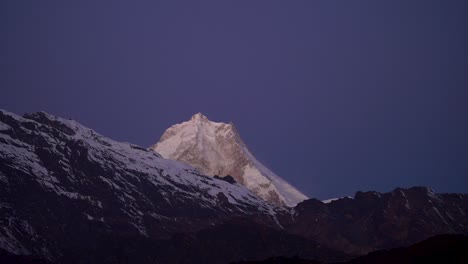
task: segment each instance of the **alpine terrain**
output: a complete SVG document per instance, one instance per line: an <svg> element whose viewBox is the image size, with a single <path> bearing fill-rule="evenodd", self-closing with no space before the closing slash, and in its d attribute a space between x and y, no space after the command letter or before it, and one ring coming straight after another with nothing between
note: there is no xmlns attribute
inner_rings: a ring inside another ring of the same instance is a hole
<svg viewBox="0 0 468 264"><path fill-rule="evenodd" d="M288 208L274 206L260 198L240 184L202 175L191 166L177 161L165 159L155 152L129 143L113 141L74 121L60 118L41 112L19 116L0 109L0 263L4 255L8 259L11 254L21 256L35 256L57 263L222 263L243 259L263 259L273 254L290 255L301 254L313 258L330 259L347 256L337 251L329 250L306 238L284 232L280 220L291 215Z"/></svg>
<svg viewBox="0 0 468 264"><path fill-rule="evenodd" d="M235 175L235 166L230 163L245 164L235 182L231 177L208 177L187 163L163 158L154 151L128 143L111 140L74 121L53 116L43 112L28 114L21 116L0 110L0 263L227 263L246 260L262 260L276 256L310 259L328 263L348 260L378 250L407 246L436 235L447 234L468 234L468 194L439 194L427 187L397 188L388 193L358 192L352 197L336 199L327 203L312 198L300 202L294 207L281 206L299 200L298 192L264 167L250 154L232 125L211 122L199 114L190 121L169 129L160 142L175 142L191 151L202 151L204 159L197 159L198 168L211 169L217 175ZM257 183L257 192L268 194L265 190L277 192L278 206L259 197L245 186L252 188L252 183ZM200 144L195 148L186 147L190 142ZM258 183L260 180L268 181L267 188ZM246 167L257 173L246 174ZM215 163L216 156L222 158L222 162ZM462 250L468 250L462 240ZM385 263L372 259L372 263Z"/></svg>
<svg viewBox="0 0 468 264"><path fill-rule="evenodd" d="M294 206L298 203L308 198L299 191L259 162L251 153L241 138L233 123L228 124L224 123L211 121L201 113L197 113L188 121L171 126L161 137L158 143L149 148L159 153L165 158L181 161L189 164L196 168L203 174L211 176L232 176L235 180L249 189L260 197L273 204L278 205Z"/></svg>

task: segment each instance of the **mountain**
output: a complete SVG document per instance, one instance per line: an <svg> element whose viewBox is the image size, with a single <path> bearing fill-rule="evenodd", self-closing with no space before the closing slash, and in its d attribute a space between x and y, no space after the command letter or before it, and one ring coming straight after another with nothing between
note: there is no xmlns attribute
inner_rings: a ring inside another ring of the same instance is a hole
<svg viewBox="0 0 468 264"><path fill-rule="evenodd" d="M207 117L200 113L193 115L189 121L174 125L167 129L158 142L150 148L166 158L181 161L189 164L196 168L203 174L211 176L232 176L235 180L255 193L260 197L273 204L280 205L294 206L307 198L306 196L267 168L256 159L248 149L246 145L241 138L237 130L233 124L220 123L210 121Z"/></svg>
<svg viewBox="0 0 468 264"><path fill-rule="evenodd" d="M273 251L286 255L298 252L309 257L318 257L326 259L344 258L346 254L325 248L306 238L297 235L285 233L279 219L291 215L290 209L271 205L241 185L223 178L219 179L202 175L191 166L181 162L165 159L155 152L132 144L113 141L74 121L55 117L43 112L28 114L22 117L5 111L0 112L0 250L14 255L25 256L25 261L37 257L56 263L223 263L242 259L246 256L256 259L267 258ZM220 240L229 237L229 244Z"/></svg>
<svg viewBox="0 0 468 264"><path fill-rule="evenodd" d="M55 117L42 112L20 116L0 110L0 261L26 263L223 263L245 260L260 260L279 255L289 258L296 257L327 262L343 261L377 250L406 246L438 234L468 234L468 194L437 194L427 187L399 188L387 193L369 192L357 192L353 198L343 198L325 203L315 199L304 200L294 207L276 206L262 199L229 177L218 178L206 176L188 164L163 158L155 152L129 143L113 141L74 121Z"/></svg>
<svg viewBox="0 0 468 264"><path fill-rule="evenodd" d="M468 194L437 194L432 189L425 187L413 187L408 189L397 188L387 193L381 193L372 191L366 192L357 192L353 198L346 197L327 203L314 199L310 199L300 203L294 208L293 220L282 221L282 224L288 232L316 241L325 246L354 255L362 255L376 250L407 246L435 235L444 234L468 234Z"/></svg>
<svg viewBox="0 0 468 264"><path fill-rule="evenodd" d="M45 256L50 259L56 259L63 255L64 248L71 248L71 242L94 240L98 234L109 233L158 238L170 238L175 232L192 232L215 225L235 216L250 217L275 228L280 228L275 213L281 208L276 208L258 197L242 186L199 174L193 167L177 161L163 159L156 153L129 143L116 142L104 137L74 121L59 118L40 112L21 117L5 111L0 111L0 247L14 254L33 254ZM70 240L69 235L77 236L77 240Z"/></svg>

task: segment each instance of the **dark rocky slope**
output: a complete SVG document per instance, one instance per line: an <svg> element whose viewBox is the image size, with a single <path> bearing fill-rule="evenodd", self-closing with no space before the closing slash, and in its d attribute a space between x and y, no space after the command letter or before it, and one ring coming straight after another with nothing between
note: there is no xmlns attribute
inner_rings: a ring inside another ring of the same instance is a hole
<svg viewBox="0 0 468 264"><path fill-rule="evenodd" d="M466 234L468 230L468 194L436 194L431 189L424 187L414 187L409 189L398 188L389 193L367 192L357 192L354 198L344 198L325 204L317 200L310 199L298 204L295 208L294 218L287 223L283 222L288 231L316 241L331 248L337 249L352 254L365 254L374 250L406 246L439 234Z"/></svg>
<svg viewBox="0 0 468 264"><path fill-rule="evenodd" d="M468 237L463 235L439 235L405 248L399 248L388 250L384 250L373 252L365 256L348 261L341 264L392 264L396 263L401 264L424 264L429 263L452 264L464 264L468 263Z"/></svg>
<svg viewBox="0 0 468 264"><path fill-rule="evenodd" d="M345 262L335 264L418 264L426 264L430 263L445 264L464 264L468 263L468 237L463 235L439 235L428 239L405 248L399 248L388 250L384 250L373 252L365 256L356 258ZM262 261L243 261L235 263L237 264L317 264L324 263L314 260L309 260L296 257L273 257Z"/></svg>
<svg viewBox="0 0 468 264"><path fill-rule="evenodd" d="M51 261L65 263L90 263L125 262L152 263L156 261L166 263L193 262L213 256L212 263L224 263L226 259L238 260L244 256L264 258L279 248L292 248L289 244L304 245L303 252L317 252L317 244L302 237L283 234L278 215L290 215L289 210L270 205L239 184L201 175L191 167L179 162L163 159L156 153L131 144L112 141L73 121L54 117L42 112L21 117L1 110L0 120L0 247L11 254L39 256ZM223 247L216 242L217 236L230 235L224 224L234 218L249 219L242 227L261 226L263 231L259 233L245 231L243 238L224 249L225 255L216 257ZM249 252L251 246L260 245L265 236L272 236L256 253Z"/></svg>
<svg viewBox="0 0 468 264"><path fill-rule="evenodd" d="M13 258L17 255L24 260L50 261L56 263L223 263L240 260L258 260L277 255L315 259L323 261L339 261L375 250L404 246L436 234L451 233L467 233L468 195L452 194L436 194L426 188L397 189L389 193L358 192L354 199L346 198L326 204L314 199L307 200L290 209L272 206L231 179L220 179L203 176L190 166L174 161L163 159L156 153L128 143L116 142L104 137L74 121L61 119L44 113L35 113L22 117L0 110L0 247L5 258Z"/></svg>

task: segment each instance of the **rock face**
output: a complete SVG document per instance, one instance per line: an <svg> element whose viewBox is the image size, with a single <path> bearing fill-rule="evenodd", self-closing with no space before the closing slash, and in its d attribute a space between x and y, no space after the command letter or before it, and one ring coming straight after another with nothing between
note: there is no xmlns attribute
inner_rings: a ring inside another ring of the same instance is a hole
<svg viewBox="0 0 468 264"><path fill-rule="evenodd" d="M0 260L46 263L226 263L243 260L259 260L278 255L330 261L344 261L351 255L365 254L374 250L405 246L438 234L466 234L468 230L468 194L437 194L425 187L398 189L388 193L368 192L357 192L354 198L345 198L325 203L315 199L305 200L293 208L275 206L262 199L230 177L210 177L200 174L194 167L177 161L165 159L155 152L132 144L113 141L74 121L59 118L40 112L22 117L0 110Z"/></svg>
<svg viewBox="0 0 468 264"><path fill-rule="evenodd" d="M274 207L240 185L201 175L192 167L177 161L163 159L155 152L127 143L116 142L104 137L74 121L54 117L42 112L22 117L0 110L0 248L17 255L38 255L50 260L59 260L92 251L106 251L112 248L99 245L99 241L106 241L113 245L121 244L136 251L141 243L158 245L157 240L171 239L175 233L194 233L202 229L216 226L233 217L247 217L273 229L281 229L276 215L284 209ZM129 240L136 241L132 244L120 243ZM172 263L168 260L162 263Z"/></svg>
<svg viewBox="0 0 468 264"><path fill-rule="evenodd" d="M201 173L211 176L225 176L230 175L238 182L257 194L258 196L275 205L282 205L293 206L307 198L307 197L263 165L254 157L240 137L240 136L233 124L219 123L211 121L199 112L188 121L173 126L166 130L157 144L153 145L150 149L154 150L166 158L185 162L197 168Z"/></svg>
<svg viewBox="0 0 468 264"><path fill-rule="evenodd" d="M364 254L375 250L406 246L438 234L468 234L468 194L436 194L431 189L424 187L414 187L409 189L398 188L389 193L367 192L357 192L354 198L343 198L327 203L312 199L304 201L295 207L294 220L288 224L282 223L288 231L316 241L331 248L357 255Z"/></svg>

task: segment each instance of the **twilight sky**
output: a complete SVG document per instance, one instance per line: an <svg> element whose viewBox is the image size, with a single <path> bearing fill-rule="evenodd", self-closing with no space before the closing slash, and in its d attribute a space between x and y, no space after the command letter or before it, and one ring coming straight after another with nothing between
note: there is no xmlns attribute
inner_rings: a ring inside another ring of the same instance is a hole
<svg viewBox="0 0 468 264"><path fill-rule="evenodd" d="M168 126L189 119L195 112L201 112L214 121L233 121L247 144L258 159L307 195L322 199L354 194L358 190L388 191L398 186L405 187L416 185L430 186L439 192L468 192L468 4L467 0L311 1L114 1L0 1L0 108L20 114L42 110L60 116L74 119L108 137L145 146L155 143Z"/></svg>

